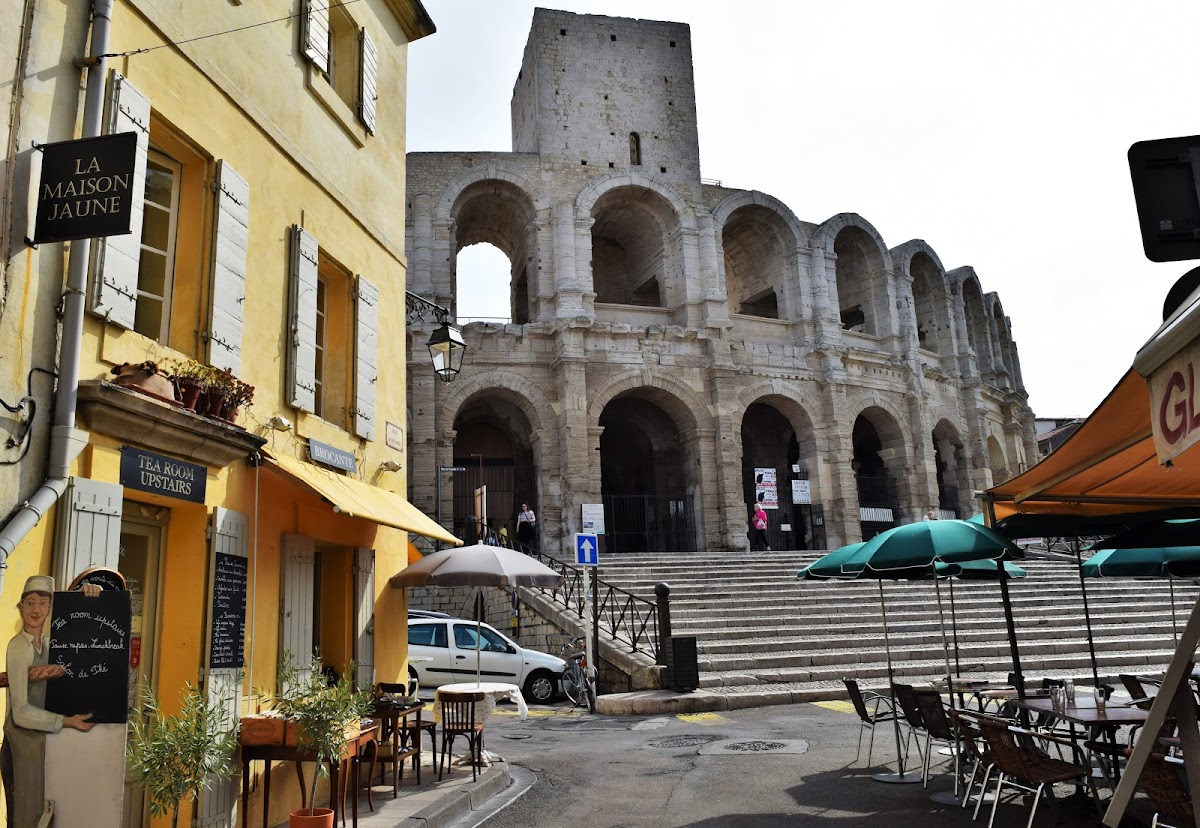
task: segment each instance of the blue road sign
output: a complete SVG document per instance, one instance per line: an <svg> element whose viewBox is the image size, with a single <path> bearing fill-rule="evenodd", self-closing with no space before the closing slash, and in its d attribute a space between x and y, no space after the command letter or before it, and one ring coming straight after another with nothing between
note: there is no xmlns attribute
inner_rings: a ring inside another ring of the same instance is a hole
<svg viewBox="0 0 1200 828"><path fill-rule="evenodd" d="M596 534L582 533L575 533L574 538L577 565L584 566L598 566L598 538Z"/></svg>

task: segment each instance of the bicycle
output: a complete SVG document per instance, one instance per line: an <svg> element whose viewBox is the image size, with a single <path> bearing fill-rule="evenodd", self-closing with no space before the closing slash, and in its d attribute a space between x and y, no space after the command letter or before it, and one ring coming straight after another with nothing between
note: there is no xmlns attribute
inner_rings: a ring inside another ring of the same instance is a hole
<svg viewBox="0 0 1200 828"><path fill-rule="evenodd" d="M578 636L570 638L560 646L559 655L567 664L561 679L562 690L574 707L585 705L590 713L594 713L596 706L595 677L589 673L584 638Z"/></svg>

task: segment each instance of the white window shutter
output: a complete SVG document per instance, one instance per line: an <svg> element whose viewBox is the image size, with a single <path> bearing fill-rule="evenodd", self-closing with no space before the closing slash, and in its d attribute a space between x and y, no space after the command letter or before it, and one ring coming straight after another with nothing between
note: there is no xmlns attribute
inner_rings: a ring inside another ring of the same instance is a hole
<svg viewBox="0 0 1200 828"><path fill-rule="evenodd" d="M303 29L303 52L306 58L324 73L329 73L329 14L328 10L331 0L305 0L305 23Z"/></svg>
<svg viewBox="0 0 1200 828"><path fill-rule="evenodd" d="M118 568L119 560L123 489L121 485L74 476L58 506L56 547L58 551L55 574L57 588L65 590L71 581L88 567L99 566Z"/></svg>
<svg viewBox="0 0 1200 828"><path fill-rule="evenodd" d="M292 267L290 293L290 341L288 369L289 404L309 412L315 412L317 295L318 281L318 246L316 238L298 226L293 226Z"/></svg>
<svg viewBox="0 0 1200 828"><path fill-rule="evenodd" d="M208 362L214 367L227 369L236 375L241 373L243 328L247 262L249 205L249 185L226 161L220 160L217 167L217 187L210 317L208 340Z"/></svg>
<svg viewBox="0 0 1200 828"><path fill-rule="evenodd" d="M129 234L95 239L92 248L92 291L90 297L90 310L111 322L127 329L134 329L145 193L145 184L151 108L150 100L138 90L120 73L111 71L109 81L105 131L109 134L133 132L138 136L133 178L130 187L132 203Z"/></svg>
<svg viewBox="0 0 1200 828"><path fill-rule="evenodd" d="M360 691L374 686L374 643L375 579L374 572L375 550L361 547L355 549L355 638L354 657L356 665L355 685Z"/></svg>
<svg viewBox="0 0 1200 828"><path fill-rule="evenodd" d="M290 656L291 662L296 668L300 684L306 684L310 677L314 642L313 621L315 566L315 542L311 537L286 534L282 538L283 576L281 603L281 630L280 657Z"/></svg>
<svg viewBox="0 0 1200 828"><path fill-rule="evenodd" d="M360 34L360 73L359 96L359 116L367 130L371 134L375 134L377 89L377 49L364 27Z"/></svg>
<svg viewBox="0 0 1200 828"><path fill-rule="evenodd" d="M217 506L212 513L212 531L209 558L210 570L215 570L217 553L248 559L249 520L247 515ZM237 668L208 668L203 688L209 704L218 708L228 731L236 729L240 715L242 696L242 670ZM233 828L235 806L237 802L237 786L234 779L213 774L208 777L207 786L200 798L200 815L196 825L200 828ZM216 579L210 575L210 587L207 606L211 609L213 602L212 590ZM207 640L211 641L213 619L209 614Z"/></svg>
<svg viewBox="0 0 1200 828"><path fill-rule="evenodd" d="M356 323L356 366L354 423L356 435L374 441L375 435L378 335L379 293L377 288L360 275L357 280L355 313Z"/></svg>

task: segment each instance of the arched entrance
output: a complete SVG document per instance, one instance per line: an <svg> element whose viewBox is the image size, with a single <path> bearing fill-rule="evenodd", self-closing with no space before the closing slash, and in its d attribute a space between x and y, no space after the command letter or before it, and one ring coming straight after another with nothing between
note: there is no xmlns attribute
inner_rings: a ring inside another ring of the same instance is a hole
<svg viewBox="0 0 1200 828"><path fill-rule="evenodd" d="M943 519L957 519L967 516L963 507L964 497L969 497L970 489L964 446L958 430L948 421L944 419L938 422L932 433L937 474L937 484L939 517Z"/></svg>
<svg viewBox="0 0 1200 828"><path fill-rule="evenodd" d="M825 548L824 515L819 489L814 484L816 449L811 422L804 410L791 401L780 399L760 399L747 408L741 426L743 501L747 506L747 528L756 503L762 502L768 514L768 541L772 550Z"/></svg>
<svg viewBox="0 0 1200 828"><path fill-rule="evenodd" d="M536 514L540 514L537 470L529 437L532 430L526 416L515 403L499 395L481 394L464 405L455 420L454 469L451 480L453 487L453 528L457 533L467 518L485 517L487 527L496 533L505 528L510 538L516 538L516 515L522 502L527 502ZM486 487L486 504L476 496L480 487Z"/></svg>
<svg viewBox="0 0 1200 828"><path fill-rule="evenodd" d="M902 442L899 429L892 417L880 408L868 408L856 418L852 433L853 455L852 466L855 471L863 539L866 540L900 523L900 494L897 483L902 477Z"/></svg>
<svg viewBox="0 0 1200 828"><path fill-rule="evenodd" d="M600 415L599 424L603 429L600 437L601 491L605 514L606 553L693 552L696 545L696 528L693 497L694 483L687 470L696 466L694 442L686 441L676 421L654 402L632 392L609 401Z"/></svg>
<svg viewBox="0 0 1200 828"><path fill-rule="evenodd" d="M469 184L456 198L452 212L454 234L454 294L460 320L529 322L535 315L536 290L532 290L529 266L537 247L534 205L529 196L514 183L496 179L486 179ZM486 305L480 309L475 298L483 298Z"/></svg>

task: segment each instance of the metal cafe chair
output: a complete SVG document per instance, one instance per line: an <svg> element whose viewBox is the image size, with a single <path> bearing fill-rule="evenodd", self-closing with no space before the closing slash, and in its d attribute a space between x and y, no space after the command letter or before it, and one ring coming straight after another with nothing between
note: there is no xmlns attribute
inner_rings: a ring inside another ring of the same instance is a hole
<svg viewBox="0 0 1200 828"><path fill-rule="evenodd" d="M932 689L915 689L913 695L913 699L922 721L926 736L923 766L922 786L927 788L932 760L934 741L953 747L957 744L955 731L947 715L940 693ZM955 773L955 794L958 790L959 774ZM956 750L951 760L957 762L958 751Z"/></svg>
<svg viewBox="0 0 1200 828"><path fill-rule="evenodd" d="M975 780L980 768L984 768L984 772L972 817L973 821L977 819L981 805L986 800L985 793L986 783L993 768L993 760L990 751L982 741L982 733L966 717L975 715L967 711L961 711L951 708L948 712L949 717L954 726L959 738L960 749L972 759L972 769L964 790L960 806L965 808L970 799Z"/></svg>
<svg viewBox="0 0 1200 828"><path fill-rule="evenodd" d="M855 710L860 719L860 725L855 760L857 762L861 753L861 743L864 730L870 730L866 766L870 768L875 725L882 722L891 722L896 716L892 701L889 697L874 691L860 689L857 680L845 677L843 680Z"/></svg>
<svg viewBox="0 0 1200 828"><path fill-rule="evenodd" d="M910 743L915 742L919 756L924 764L926 757L922 751L919 731L926 729L916 698L916 690L912 685L895 683L892 685L894 701L899 707L902 718L908 729L904 747L905 754L907 758L910 748Z"/></svg>
<svg viewBox="0 0 1200 828"><path fill-rule="evenodd" d="M1194 825L1195 819L1190 793L1183 781L1184 763L1181 759L1153 752L1149 755L1138 782L1154 811L1152 828L1177 828ZM1174 825L1161 821L1164 817L1173 820ZM1126 749L1124 753L1127 758L1132 750Z"/></svg>

